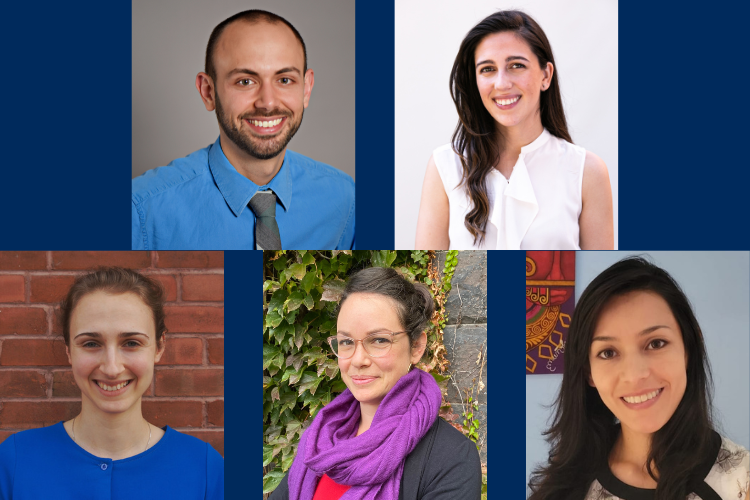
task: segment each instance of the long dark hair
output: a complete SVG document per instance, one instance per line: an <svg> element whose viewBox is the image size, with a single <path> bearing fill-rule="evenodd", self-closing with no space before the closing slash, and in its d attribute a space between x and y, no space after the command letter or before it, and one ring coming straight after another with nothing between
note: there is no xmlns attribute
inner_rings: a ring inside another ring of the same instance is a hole
<svg viewBox="0 0 750 500"><path fill-rule="evenodd" d="M667 272L640 257L629 257L613 265L596 277L583 292L571 321L565 353L565 369L551 427L545 434L551 446L548 464L535 470L530 481L530 500L551 499L579 499L584 497L597 472L608 464L608 456L619 434L619 427L612 412L604 405L596 389L589 385L589 352L595 327L601 311L613 298L635 291L648 291L656 293L666 301L680 328L687 356L687 383L684 396L669 421L653 435L646 468L657 484L655 500L685 498L689 492L690 475L710 453L713 427L711 414L712 380L702 334L689 301L679 286Z"/></svg>
<svg viewBox="0 0 750 500"><path fill-rule="evenodd" d="M496 122L485 107L478 91L475 70L475 49L486 36L511 30L526 41L538 59L541 68L545 69L548 62L553 64L554 69L549 88L540 94L540 110L542 125L554 136L573 142L568 131L559 87L558 74L550 44L543 30L531 17L521 11L500 11L484 19L469 32L462 42L454 63L450 78L450 90L460 119L452 138L453 151L461 158L463 169L463 181L473 203L473 209L466 215L465 226L474 237L474 243L483 242L490 208L485 180L502 154L502 147L496 140Z"/></svg>

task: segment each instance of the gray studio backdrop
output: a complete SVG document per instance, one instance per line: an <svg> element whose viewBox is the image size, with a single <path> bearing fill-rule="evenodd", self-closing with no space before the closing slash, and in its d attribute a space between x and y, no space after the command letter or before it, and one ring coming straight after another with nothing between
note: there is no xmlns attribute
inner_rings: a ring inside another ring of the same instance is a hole
<svg viewBox="0 0 750 500"><path fill-rule="evenodd" d="M650 255L654 263L668 271L680 285L691 302L703 333L714 379L715 389L714 410L719 433L738 444L750 449L750 334L750 254L745 252L576 252L576 302L590 282L605 269L627 255L642 254ZM526 375L526 484L535 465L548 459L548 447L541 434L546 427L551 413L543 405L550 405L558 393L562 375Z"/></svg>
<svg viewBox="0 0 750 500"><path fill-rule="evenodd" d="M289 145L290 149L344 171L354 178L355 152L355 2L348 0L323 0L309 1L261 0L250 2L235 0L221 0L210 2L191 0L133 0L132 72L133 78L132 113L133 177L212 144L220 134L214 112L207 112L194 85L196 74L204 69L205 49L210 33L217 24L234 14L252 8L267 10L283 17L297 28L307 45L308 65L315 73L315 85L300 129Z"/></svg>
<svg viewBox="0 0 750 500"><path fill-rule="evenodd" d="M434 149L449 143L457 122L457 114L449 92L449 77L460 43L471 28L487 16L499 10L521 9L534 18L544 30L551 44L556 62L568 127L574 142L601 157L608 167L613 194L615 243L618 249L618 2L614 0L571 0L564 2L556 0L473 0L469 2L454 0L398 0L395 5L395 176L395 248L409 249L414 247L421 188L428 160Z"/></svg>

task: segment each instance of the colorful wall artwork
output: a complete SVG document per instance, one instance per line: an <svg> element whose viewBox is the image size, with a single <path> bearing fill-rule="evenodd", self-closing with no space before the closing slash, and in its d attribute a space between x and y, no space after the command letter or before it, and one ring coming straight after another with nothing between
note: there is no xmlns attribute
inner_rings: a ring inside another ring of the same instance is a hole
<svg viewBox="0 0 750 500"><path fill-rule="evenodd" d="M539 374L562 373L564 365L564 353L568 330L574 308L575 296L575 251L526 251L526 374Z"/></svg>

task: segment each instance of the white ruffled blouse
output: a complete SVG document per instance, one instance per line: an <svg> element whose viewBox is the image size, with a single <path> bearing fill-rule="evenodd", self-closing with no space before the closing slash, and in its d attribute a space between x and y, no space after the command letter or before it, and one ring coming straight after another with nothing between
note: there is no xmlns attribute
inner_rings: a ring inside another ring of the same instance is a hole
<svg viewBox="0 0 750 500"><path fill-rule="evenodd" d="M493 169L486 180L490 202L490 214L483 244L475 246L473 237L464 225L465 217L473 206L465 186L460 186L463 170L460 159L452 149L451 144L444 145L433 152L433 158L449 199L450 210L449 225L450 249L544 249L549 250L580 249L578 220L582 206L581 190L586 149L554 136L544 129L541 135L530 144L521 148L521 153L509 179L505 178L498 170Z"/></svg>

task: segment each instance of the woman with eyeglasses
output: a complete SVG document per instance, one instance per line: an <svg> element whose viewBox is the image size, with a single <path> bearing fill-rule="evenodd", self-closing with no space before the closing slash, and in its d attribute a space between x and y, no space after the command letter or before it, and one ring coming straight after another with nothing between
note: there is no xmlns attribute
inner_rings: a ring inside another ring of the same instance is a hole
<svg viewBox="0 0 750 500"><path fill-rule="evenodd" d="M423 356L427 340L424 330L434 311L434 301L425 285L411 283L391 268L369 268L354 274L348 281L338 308L337 334L327 339L338 360L338 364L347 389L319 412L300 440L297 455L289 472L271 496L271 500L347 500L351 499L414 500L425 498L445 500L480 499L481 475L479 453L472 442L438 416L441 399L440 389L431 375L413 367Z"/></svg>

